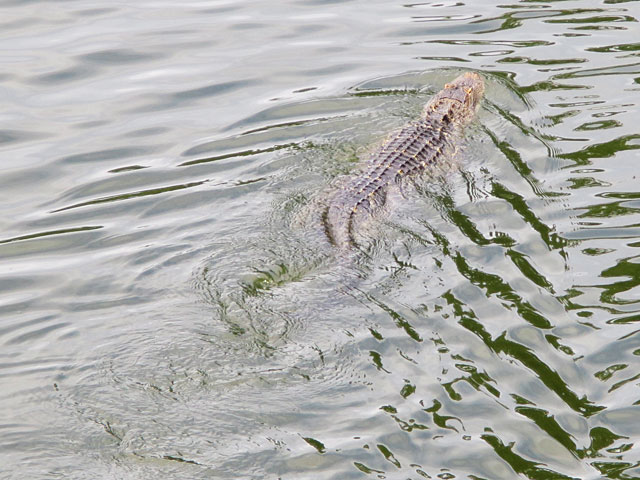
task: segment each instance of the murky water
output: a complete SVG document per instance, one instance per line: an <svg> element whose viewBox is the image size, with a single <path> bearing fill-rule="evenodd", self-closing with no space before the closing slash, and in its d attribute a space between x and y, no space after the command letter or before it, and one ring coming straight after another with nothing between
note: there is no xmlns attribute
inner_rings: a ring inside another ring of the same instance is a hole
<svg viewBox="0 0 640 480"><path fill-rule="evenodd" d="M54 2L17 0L0 3L0 197L3 208L0 217L0 478L157 478L620 479L640 478L640 187L640 3L632 0L483 2L430 2L301 0L237 2L220 1ZM483 106L452 159L402 194L368 227L362 251L345 262L304 221L320 198L392 131L417 117L432 94L465 69L482 73L487 89Z"/></svg>

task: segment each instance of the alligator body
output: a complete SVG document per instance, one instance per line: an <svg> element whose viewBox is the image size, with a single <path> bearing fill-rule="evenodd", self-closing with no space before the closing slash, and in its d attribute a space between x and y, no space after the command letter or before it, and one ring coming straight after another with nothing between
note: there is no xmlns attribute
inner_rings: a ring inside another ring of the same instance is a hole
<svg viewBox="0 0 640 480"><path fill-rule="evenodd" d="M444 160L446 156L451 154L453 136L472 120L479 107L484 91L484 84L482 79L477 73L467 72L449 83L426 104L421 119L407 125L381 147L372 157L368 167L360 174L349 179L328 201L324 216L324 229L331 242L339 248L346 249L355 245L354 232L357 223L363 216L367 216L384 205L388 187L408 176L415 175Z"/></svg>

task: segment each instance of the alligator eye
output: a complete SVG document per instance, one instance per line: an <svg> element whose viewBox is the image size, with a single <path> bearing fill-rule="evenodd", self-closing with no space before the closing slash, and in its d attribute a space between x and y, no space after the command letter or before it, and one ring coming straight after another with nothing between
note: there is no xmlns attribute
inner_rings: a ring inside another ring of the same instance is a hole
<svg viewBox="0 0 640 480"><path fill-rule="evenodd" d="M445 83L445 88L452 88L452 84L448 83L446 85Z"/></svg>
<svg viewBox="0 0 640 480"><path fill-rule="evenodd" d="M466 93L469 94L473 93L472 92L472 87L471 89L470 87L466 89Z"/></svg>

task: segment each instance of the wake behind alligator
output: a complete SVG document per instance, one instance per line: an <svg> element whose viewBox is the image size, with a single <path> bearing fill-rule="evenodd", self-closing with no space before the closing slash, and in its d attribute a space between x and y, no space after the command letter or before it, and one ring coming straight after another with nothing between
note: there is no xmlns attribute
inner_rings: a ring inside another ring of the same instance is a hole
<svg viewBox="0 0 640 480"><path fill-rule="evenodd" d="M348 179L336 193L326 202L322 221L325 232L331 242L340 249L345 250L356 245L355 236L358 224L385 204L388 187L401 182L403 178L414 176L439 163L446 161L453 151L455 135L473 119L479 107L484 91L484 82L478 73L468 72L461 75L448 84L427 103L421 119L407 125L388 141L372 156L369 166L360 174Z"/></svg>

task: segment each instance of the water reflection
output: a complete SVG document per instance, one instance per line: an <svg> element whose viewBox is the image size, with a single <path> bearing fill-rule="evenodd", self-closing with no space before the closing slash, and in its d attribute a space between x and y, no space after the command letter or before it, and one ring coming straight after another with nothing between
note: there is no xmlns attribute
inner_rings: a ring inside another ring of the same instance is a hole
<svg viewBox="0 0 640 480"><path fill-rule="evenodd" d="M371 265L360 271L365 283L339 302L344 305L354 298L355 315L367 320L375 348L364 347L371 342L365 338L358 342L359 349L368 354L378 406L403 431L414 435L421 432L433 441L453 435L467 442L479 440L491 448L513 471L534 479L552 474L561 478L574 478L568 474L580 466L576 459L604 455L575 443L577 431L567 423L571 411L581 419L595 416L607 408L570 386L585 370L576 364L581 358L573 340L590 334L589 323L577 330L566 313L574 309L547 271L567 271L570 252L581 244L560 234L536 212L537 197L551 205L563 201L565 194L544 188L522 153L540 152L546 157L557 154L550 136L529 126L503 102L511 95L529 109L526 94L538 88L524 89L500 80L492 85L514 89L488 101L481 130L465 140L482 150L482 143L493 145L491 158L501 155L512 173L499 179L469 171L447 175L447 183L476 184L483 195L474 196L465 188L467 205L460 204L460 189L418 189L432 206L431 216L417 217L415 211L394 226L402 234L394 240L403 246L399 252L393 241L368 260L383 272L372 276ZM246 304L239 305L246 315L259 316L256 307L272 320L280 314L265 306L275 291L283 292L293 283L310 285L328 275L332 282L337 276L312 269L292 275L288 268L297 252L284 253L281 263L258 272L249 283L227 284L228 288L252 299L251 315ZM503 411L511 411L518 430L526 430L523 420L533 424L569 452L568 456L541 443L535 446L522 440L519 454L501 439L500 430L491 423L474 427L475 419L493 419L491 400ZM408 462L413 472L425 472L423 463L410 462L413 443L391 441L364 445L367 461L353 462L357 469L366 473L386 473L385 461L401 471ZM435 319L440 318L436 337L430 339L439 358L435 364L448 365L432 376L420 371L425 365L419 353L426 339L420 332ZM414 286L410 279L420 276L441 277L446 270L448 277L440 294ZM320 431L304 440L320 454L330 453ZM288 311L299 312L315 300L326 309L327 297L316 297L306 292L302 301ZM414 343L406 345L396 333L384 332L385 316ZM609 434L609 447L622 437L603 427L593 427L591 438ZM460 338L461 328L471 333L462 346L451 348L448 339ZM258 337L265 334L231 325L235 335ZM425 397L436 377L443 391ZM559 470L541 467L532 457L559 465ZM417 401L420 408L406 416L399 412ZM278 309L296 295L290 291L277 301ZM415 260L427 246L430 262ZM325 320L311 312L306 320L311 323ZM493 466L484 473L494 475L501 471ZM469 154L466 163L474 168L474 155ZM479 202L492 206L488 209L473 207ZM399 308L391 306L399 300L388 299L401 295ZM368 87L359 86L357 95L362 96ZM419 91L405 91L405 95L420 96ZM556 400L550 403L545 391L551 392ZM385 95L398 95L397 90L385 90ZM484 395L484 400L474 398L473 391ZM517 326L519 318L531 327ZM490 213L503 212L499 220ZM384 264L392 260L399 268ZM336 290L335 284L321 290ZM279 349L272 347L267 358ZM401 224L410 220L412 228ZM303 149L298 157L309 155ZM384 387L389 381L397 387Z"/></svg>
<svg viewBox="0 0 640 480"><path fill-rule="evenodd" d="M0 286L0 374L5 379L0 397L0 455L9 478L91 477L239 478L634 478L640 476L637 456L639 363L638 296L639 195L637 185L638 45L634 2L519 2L496 6L472 2L371 3L296 0L246 5L144 2L132 6L68 5L52 9L46 2L7 3L2 34L7 71L1 74L4 125L0 131L3 205ZM337 186L388 134L419 115L425 101L464 68L480 72L488 85L483 108L449 162L402 192L365 232L366 245L350 259L340 258L306 222L315 215L316 199Z"/></svg>

